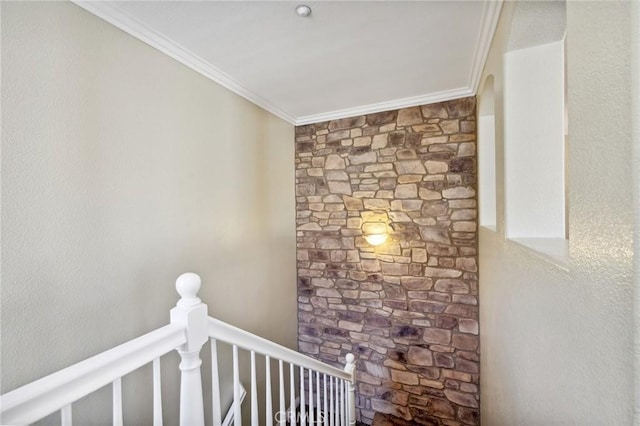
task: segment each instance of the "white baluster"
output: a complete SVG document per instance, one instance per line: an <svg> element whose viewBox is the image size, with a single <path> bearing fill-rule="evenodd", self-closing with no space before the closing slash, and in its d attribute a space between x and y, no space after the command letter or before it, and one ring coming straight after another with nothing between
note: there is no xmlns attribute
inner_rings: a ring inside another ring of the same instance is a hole
<svg viewBox="0 0 640 426"><path fill-rule="evenodd" d="M258 404L257 385L256 369L255 356L255 352L251 350L251 422L252 426L258 426L259 424Z"/></svg>
<svg viewBox="0 0 640 426"><path fill-rule="evenodd" d="M341 383L341 379L337 378L336 379L336 391L337 405L336 420L336 424L338 425L342 425L341 413L342 407L341 395L340 391Z"/></svg>
<svg viewBox="0 0 640 426"><path fill-rule="evenodd" d="M153 361L153 426L162 426L163 422L162 413L161 382L161 373L160 358L155 358Z"/></svg>
<svg viewBox="0 0 640 426"><path fill-rule="evenodd" d="M295 374L294 365L290 363L290 421L291 425L296 425L296 416L295 393Z"/></svg>
<svg viewBox="0 0 640 426"><path fill-rule="evenodd" d="M306 426L306 410L305 403L306 405L305 399L304 376L304 367L300 366L300 422L301 426Z"/></svg>
<svg viewBox="0 0 640 426"><path fill-rule="evenodd" d="M349 414L348 407L348 401L347 384L347 380L343 381L343 388L344 398L343 396L344 404L344 413L345 425L349 425L348 412Z"/></svg>
<svg viewBox="0 0 640 426"><path fill-rule="evenodd" d="M342 425L346 425L346 401L345 384L344 380L340 380L341 400L341 423Z"/></svg>
<svg viewBox="0 0 640 426"><path fill-rule="evenodd" d="M284 382L283 361L279 359L279 411L277 417L278 422L282 426L286 425L286 414L285 395Z"/></svg>
<svg viewBox="0 0 640 426"><path fill-rule="evenodd" d="M324 407L324 413L323 420L324 426L328 426L329 424L329 418L330 416L328 408L327 389L327 375L323 373L323 385Z"/></svg>
<svg viewBox="0 0 640 426"><path fill-rule="evenodd" d="M355 358L353 354L350 353L346 355L346 360L345 371L351 375L351 379L346 383L347 399L346 397L347 405L347 420L349 425L356 425L355 393Z"/></svg>
<svg viewBox="0 0 640 426"><path fill-rule="evenodd" d="M337 426L341 426L342 425L341 418L341 410L340 389L340 379L336 377L336 384L335 382L336 388L335 387L336 399L336 411L335 415L336 419L336 424Z"/></svg>
<svg viewBox="0 0 640 426"><path fill-rule="evenodd" d="M335 402L333 392L333 377L329 375L329 426L334 426L334 422Z"/></svg>
<svg viewBox="0 0 640 426"><path fill-rule="evenodd" d="M333 406L331 420L333 426L338 426L339 424L337 420L337 411L338 405L336 393L337 391L337 378L333 377L332 378L331 383L332 391L331 389L332 397L332 408Z"/></svg>
<svg viewBox="0 0 640 426"><path fill-rule="evenodd" d="M314 424L315 419L314 415L313 396L313 372L312 370L308 370L308 374L309 396L309 422L310 426Z"/></svg>
<svg viewBox="0 0 640 426"><path fill-rule="evenodd" d="M322 420L321 404L320 385L320 374L317 370L315 379L316 381L316 421L319 425L320 424Z"/></svg>
<svg viewBox="0 0 640 426"><path fill-rule="evenodd" d="M236 345L233 345L233 376L234 396L233 400L234 422L234 426L242 426L241 407L241 394L239 376L239 371L238 348Z"/></svg>
<svg viewBox="0 0 640 426"><path fill-rule="evenodd" d="M266 362L266 413L266 426L273 426L273 418L272 399L271 376L271 369L270 356L265 356Z"/></svg>
<svg viewBox="0 0 640 426"><path fill-rule="evenodd" d="M208 316L207 307L197 296L201 283L200 277L193 273L184 273L176 280L176 288L181 297L176 306L171 311L171 324L181 324L185 328L187 339L186 343L177 348L181 358L180 368L181 372L180 405L180 426L204 426L204 412L202 390L202 382L200 368L202 362L199 356L199 352L208 338Z"/></svg>
<svg viewBox="0 0 640 426"><path fill-rule="evenodd" d="M215 339L211 339L211 364L212 386L212 420L213 426L222 426L222 415L220 397L220 385L218 363L217 341Z"/></svg>
<svg viewBox="0 0 640 426"><path fill-rule="evenodd" d="M121 378L117 378L119 379L114 380L112 385L113 389L113 426L123 426L122 403L122 399Z"/></svg>
<svg viewBox="0 0 640 426"><path fill-rule="evenodd" d="M334 413L335 421L336 426L340 425L341 424L340 417L340 402L339 387L340 379L336 377L335 380L335 388L336 408L336 412Z"/></svg>
<svg viewBox="0 0 640 426"><path fill-rule="evenodd" d="M70 404L65 406L61 409L61 426L72 426L72 405Z"/></svg>

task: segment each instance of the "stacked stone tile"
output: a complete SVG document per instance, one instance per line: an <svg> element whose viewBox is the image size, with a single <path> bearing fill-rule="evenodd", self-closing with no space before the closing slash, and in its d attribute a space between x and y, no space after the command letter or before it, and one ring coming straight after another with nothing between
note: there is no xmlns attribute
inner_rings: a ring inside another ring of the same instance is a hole
<svg viewBox="0 0 640 426"><path fill-rule="evenodd" d="M479 425L479 360L477 258L476 137L475 97L296 127L297 248L300 351L336 365L342 365L346 354L353 351L357 360L357 403L359 420L370 425L375 412L389 413L414 423L430 425ZM382 246L373 247L363 238L363 230L368 223L387 223L389 238Z"/></svg>

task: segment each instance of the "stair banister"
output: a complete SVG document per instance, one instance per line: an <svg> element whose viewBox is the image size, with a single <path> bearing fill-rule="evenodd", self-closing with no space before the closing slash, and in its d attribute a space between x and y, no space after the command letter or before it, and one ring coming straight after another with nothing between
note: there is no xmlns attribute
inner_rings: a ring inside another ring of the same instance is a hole
<svg viewBox="0 0 640 426"><path fill-rule="evenodd" d="M336 378L336 400L331 394L332 402L336 402L336 409L333 414L337 417L336 425L356 425L355 396L355 358L353 354L346 354L344 368L340 369L253 334L214 318L208 317L208 332L210 338L222 342L265 356L269 366L269 359L278 360L280 376L282 380L282 362L301 367L301 371L308 371L309 383L309 397L307 401L309 405L308 418L309 426L322 421L319 416L323 407L330 412L329 404L320 404L321 398L321 382L323 387L332 385L327 382L326 377ZM282 412L284 405L284 382L280 380L280 409ZM271 406L270 393L267 389L267 407ZM266 424L271 424L270 411L267 411ZM270 389L271 383L267 367L267 388ZM301 383L301 395L300 402L304 401L304 388ZM300 414L306 413L305 407L301 407ZM327 420L330 414L325 411L324 415ZM338 386L340 382L340 391L338 394ZM279 417L280 421L287 418ZM305 419L300 422L305 425ZM325 380L320 379L322 374Z"/></svg>
<svg viewBox="0 0 640 426"><path fill-rule="evenodd" d="M184 273L176 280L176 288L181 297L176 306L170 313L171 324L178 324L185 327L187 342L177 348L181 361L179 365L181 372L180 401L180 425L204 426L204 413L202 384L200 351L203 345L208 341L207 322L208 314L207 305L203 304L197 294L201 286L201 279L196 273Z"/></svg>
<svg viewBox="0 0 640 426"><path fill-rule="evenodd" d="M209 317L209 336L219 341L240 347L246 350L253 350L257 353L270 356L272 360L282 360L285 362L303 366L307 369L311 369L317 372L326 374L340 378L346 381L352 380L352 374L278 344L243 330L214 318Z"/></svg>
<svg viewBox="0 0 640 426"><path fill-rule="evenodd" d="M299 371L300 399L300 423L312 425L320 421L326 426L354 425L356 421L355 408L355 357L351 354L346 355L344 369L337 368L208 316L207 307L197 296L201 283L200 277L192 272L180 276L176 282L176 288L181 297L170 313L170 324L24 386L0 396L0 424L30 424L56 411L60 411L63 425L72 426L72 403L108 384L112 384L114 424L127 424L122 412L122 387L121 377L149 363L153 363L153 407L154 425L162 426L162 410L160 357L176 349L181 357L180 426L204 426L204 411L200 351L207 340L211 339L212 358L213 426L221 426L220 396L216 340L234 345L234 401L232 406L233 420L236 426L241 424L240 407L242 400L239 390L241 386L238 379L239 367L237 360L238 349L252 351L252 426L262 424L271 425L276 417L282 422L295 420L296 392L294 372ZM281 412L273 416L271 398L270 360L278 360L280 387L284 390L283 363L289 363L289 418L285 417L284 393L281 391ZM255 358L256 353L266 357L266 408L264 423L259 421L255 397L256 389ZM308 379L308 399L305 389L305 372ZM309 404L308 411L304 406L306 400ZM324 400L321 406L321 388Z"/></svg>
<svg viewBox="0 0 640 426"><path fill-rule="evenodd" d="M355 398L355 358L353 354L349 353L346 357L346 361L345 370L350 376L350 378L347 382L347 395L348 417L348 424L352 425L356 425Z"/></svg>
<svg viewBox="0 0 640 426"><path fill-rule="evenodd" d="M60 409L67 413L71 410L66 407L77 400L91 393L136 369L152 361L160 355L169 352L185 341L185 336L182 328L174 324L170 324L62 370L23 386L0 397L0 424L30 424Z"/></svg>

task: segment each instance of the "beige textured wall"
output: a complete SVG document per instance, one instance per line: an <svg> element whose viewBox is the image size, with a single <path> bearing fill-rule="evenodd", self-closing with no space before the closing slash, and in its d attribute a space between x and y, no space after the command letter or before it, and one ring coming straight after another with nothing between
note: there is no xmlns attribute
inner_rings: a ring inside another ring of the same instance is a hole
<svg viewBox="0 0 640 426"><path fill-rule="evenodd" d="M633 303L634 325L634 356L635 360L634 377L635 390L634 395L634 426L640 426L640 254L640 136L640 1L633 1L631 9L632 30L631 53L632 101L633 137L633 174L634 190L633 194L634 208L634 271L633 275L634 291Z"/></svg>
<svg viewBox="0 0 640 426"><path fill-rule="evenodd" d="M633 255L631 146L629 12L630 4L625 2L567 2L567 36L569 135L568 174L570 255L566 265L557 265L536 255L531 251L504 239L504 183L503 96L502 56L509 41L514 3L505 4L482 81L492 74L495 79L498 205L498 232L480 229L480 313L482 358L481 367L482 423L490 425L615 425L631 424L633 399L632 316L632 259Z"/></svg>
<svg viewBox="0 0 640 426"><path fill-rule="evenodd" d="M202 296L212 315L286 345L296 346L296 307L293 127L70 3L52 2L2 2L2 391L5 392L167 323L169 310L176 302L173 280L184 271L198 272L203 278ZM126 424L148 423L150 412L150 368L124 379ZM73 418L80 424L102 424L109 416L109 388L78 406ZM166 424L176 424L174 397L176 386L176 354L170 354L165 364Z"/></svg>

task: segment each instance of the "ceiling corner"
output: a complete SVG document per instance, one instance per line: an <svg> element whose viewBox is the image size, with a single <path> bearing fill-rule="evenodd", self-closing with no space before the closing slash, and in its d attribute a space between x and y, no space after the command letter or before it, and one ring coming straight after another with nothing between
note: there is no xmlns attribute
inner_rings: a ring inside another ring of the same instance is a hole
<svg viewBox="0 0 640 426"><path fill-rule="evenodd" d="M73 3L152 47L158 50L184 65L271 113L292 124L296 125L296 117L289 113L279 108L260 96L242 86L239 82L224 72L158 32L150 28L118 7L114 2L81 0L69 0Z"/></svg>
<svg viewBox="0 0 640 426"><path fill-rule="evenodd" d="M446 101L474 95L474 91L469 86L435 93L430 93L417 96L404 98L355 107L332 111L325 113L303 116L296 119L295 125L301 125L321 122L343 118L364 115L373 113L393 110Z"/></svg>
<svg viewBox="0 0 640 426"><path fill-rule="evenodd" d="M484 3L479 30L475 42L468 81L463 87L363 105L303 116L298 116L282 109L269 100L250 90L233 77L178 43L152 28L128 12L113 1L70 0L75 4L170 57L285 121L294 125L300 125L403 108L455 99L475 95L477 90L504 0L489 0Z"/></svg>

